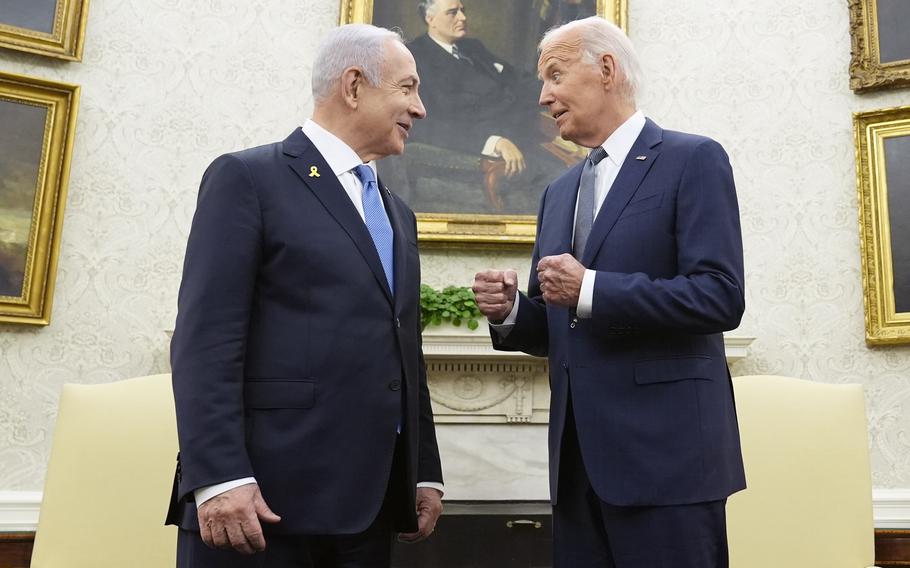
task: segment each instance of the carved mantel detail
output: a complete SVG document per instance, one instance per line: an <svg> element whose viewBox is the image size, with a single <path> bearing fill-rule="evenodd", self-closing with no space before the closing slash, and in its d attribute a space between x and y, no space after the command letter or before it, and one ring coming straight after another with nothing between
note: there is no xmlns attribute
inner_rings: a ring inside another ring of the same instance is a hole
<svg viewBox="0 0 910 568"><path fill-rule="evenodd" d="M519 353L494 351L485 325L478 330L474 332L454 327L428 329L423 335L423 348L427 364L429 386L436 423L491 424L547 424L550 398L547 360ZM743 358L754 338L742 337L724 337L728 363Z"/></svg>

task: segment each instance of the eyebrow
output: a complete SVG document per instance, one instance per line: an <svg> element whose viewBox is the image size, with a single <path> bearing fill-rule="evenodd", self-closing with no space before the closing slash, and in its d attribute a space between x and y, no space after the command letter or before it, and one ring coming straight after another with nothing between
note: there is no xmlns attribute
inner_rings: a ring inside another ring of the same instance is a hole
<svg viewBox="0 0 910 568"><path fill-rule="evenodd" d="M538 72L537 78L542 80L545 74L546 74L555 66L562 62L562 60L555 58L551 56L548 60L546 64L544 65L543 69Z"/></svg>

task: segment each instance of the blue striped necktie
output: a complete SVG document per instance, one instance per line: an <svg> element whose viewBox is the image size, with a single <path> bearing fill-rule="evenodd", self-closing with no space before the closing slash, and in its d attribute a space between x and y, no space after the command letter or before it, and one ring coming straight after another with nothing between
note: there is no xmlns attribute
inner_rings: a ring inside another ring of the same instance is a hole
<svg viewBox="0 0 910 568"><path fill-rule="evenodd" d="M354 168L354 172L363 184L362 201L366 226L371 236L383 267L390 291L394 294L394 256L393 249L394 237L391 225L380 195L374 172L368 165L362 164Z"/></svg>
<svg viewBox="0 0 910 568"><path fill-rule="evenodd" d="M595 166L608 155L606 150L601 146L593 150L586 159L580 181L578 195L574 234L574 256L580 261L583 256L587 240L593 225L594 217L595 191Z"/></svg>

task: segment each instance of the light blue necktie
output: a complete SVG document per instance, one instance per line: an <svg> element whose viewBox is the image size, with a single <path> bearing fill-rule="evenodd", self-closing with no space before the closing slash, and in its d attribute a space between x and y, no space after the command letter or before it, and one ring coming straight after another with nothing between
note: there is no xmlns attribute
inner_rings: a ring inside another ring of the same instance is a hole
<svg viewBox="0 0 910 568"><path fill-rule="evenodd" d="M390 291L394 294L394 256L393 249L394 237L391 225L380 195L374 172L369 166L363 164L357 166L354 171L363 184L362 201L366 225L374 243L386 276Z"/></svg>
<svg viewBox="0 0 910 568"><path fill-rule="evenodd" d="M601 146L593 150L586 159L579 186L576 218L575 222L573 255L580 261L583 256L586 243L593 225L594 217L595 187L595 166L608 155L606 150Z"/></svg>

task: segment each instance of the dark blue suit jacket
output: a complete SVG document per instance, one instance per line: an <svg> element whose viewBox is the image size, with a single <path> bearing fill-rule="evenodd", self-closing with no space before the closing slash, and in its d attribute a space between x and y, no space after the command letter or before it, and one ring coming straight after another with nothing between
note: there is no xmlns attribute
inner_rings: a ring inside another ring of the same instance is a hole
<svg viewBox="0 0 910 568"><path fill-rule="evenodd" d="M592 318L578 319L567 309L543 304L535 268L540 257L570 253L575 205L582 163L551 183L542 197L528 295L521 295L516 325L503 341L493 334L497 348L549 356L551 388L550 445L551 498L557 497L560 450L569 392L585 467L594 489L604 502L624 506L681 504L722 499L745 486L731 382L725 359L722 332L737 328L744 310L744 283L741 233L733 177L727 156L719 144L707 138L663 130L649 119L626 159L594 223L581 263L596 271Z"/></svg>
<svg viewBox="0 0 910 568"><path fill-rule="evenodd" d="M405 465L398 481L407 490L399 508L410 512L397 530L416 530L414 503L416 481L442 481L422 352L419 307L420 276L415 216L397 196L385 190L383 197L394 232L395 296L391 296L378 255L365 225L331 168L299 128L282 142L220 156L204 174L188 243L175 332L172 342L172 367L181 454L169 521L191 529L197 527L192 492L199 487L255 475L266 501L283 520L269 531L326 535L365 531L380 508L388 486L399 424Z"/></svg>

